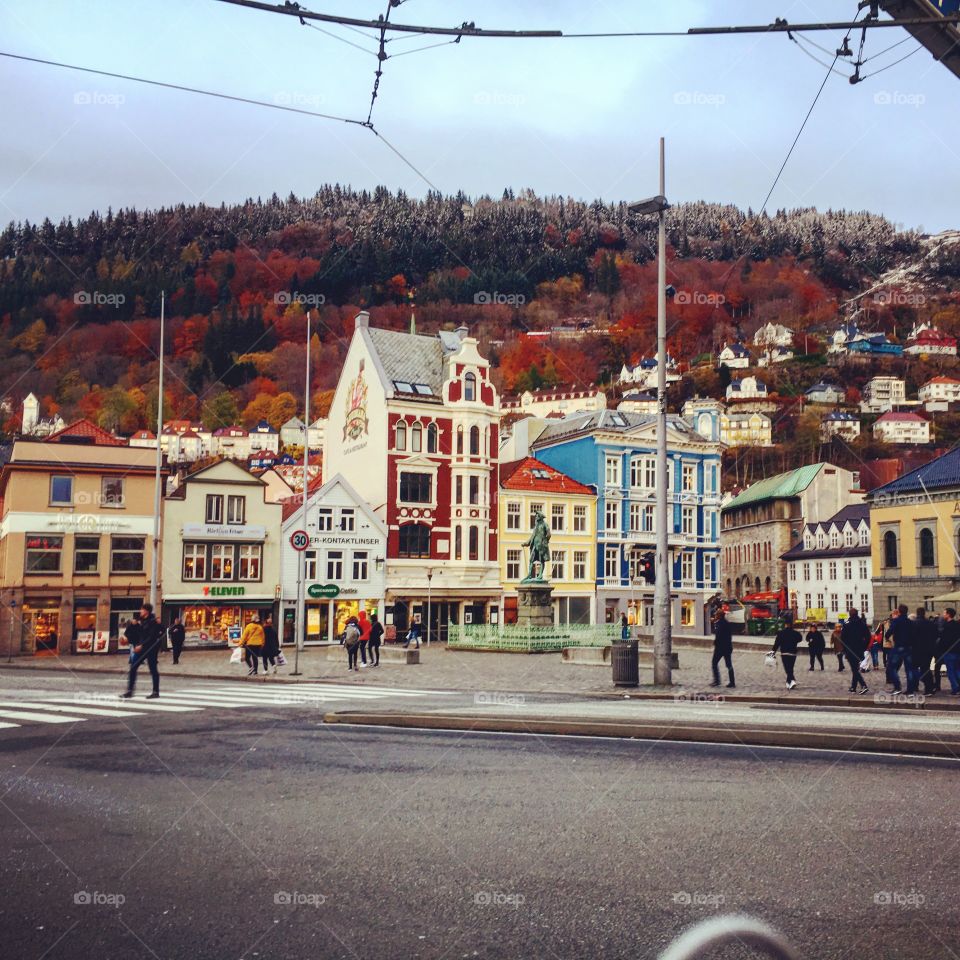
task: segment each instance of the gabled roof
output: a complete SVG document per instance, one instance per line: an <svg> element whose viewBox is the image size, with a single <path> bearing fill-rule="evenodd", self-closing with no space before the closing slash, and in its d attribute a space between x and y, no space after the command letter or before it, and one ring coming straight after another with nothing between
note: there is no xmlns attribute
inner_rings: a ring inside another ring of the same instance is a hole
<svg viewBox="0 0 960 960"><path fill-rule="evenodd" d="M302 430L305 427L303 422L299 417L294 416L281 425L281 430L292 429Z"/></svg>
<svg viewBox="0 0 960 960"><path fill-rule="evenodd" d="M261 420L256 426L252 428L251 433L266 434L276 434L277 430L270 425L267 421Z"/></svg>
<svg viewBox="0 0 960 960"><path fill-rule="evenodd" d="M612 432L626 434L634 434L655 426L658 417L651 414L639 414L618 410L614 411L606 410L570 415L546 427L533 444L535 448L580 434L589 435L596 431ZM668 415L668 430L680 434L697 444L703 444L708 442L681 417L676 415Z"/></svg>
<svg viewBox="0 0 960 960"><path fill-rule="evenodd" d="M833 411L822 418L827 421L859 422L860 418L854 414L848 411Z"/></svg>
<svg viewBox="0 0 960 960"><path fill-rule="evenodd" d="M365 329L390 387L397 383L422 384L430 388L434 397L440 397L443 384L443 360L445 344L439 337L412 334L371 327Z"/></svg>
<svg viewBox="0 0 960 960"><path fill-rule="evenodd" d="M749 356L749 352L746 347L744 347L742 343L737 342L724 346L723 350L719 351L722 353L726 350L730 351L736 356L740 357Z"/></svg>
<svg viewBox="0 0 960 960"><path fill-rule="evenodd" d="M230 426L228 427L221 427L214 431L213 436L216 437L235 437L239 438L246 437L249 435L247 431L238 426Z"/></svg>
<svg viewBox="0 0 960 960"><path fill-rule="evenodd" d="M516 461L501 464L499 470L500 485L503 489L521 491L531 491L562 494L594 495L595 491L589 487L574 480L560 471L532 457L527 457Z"/></svg>
<svg viewBox="0 0 960 960"><path fill-rule="evenodd" d="M947 489L960 489L960 446L908 473L869 492L869 498L883 500L887 495L905 493L920 493L925 495L929 491Z"/></svg>
<svg viewBox="0 0 960 960"><path fill-rule="evenodd" d="M814 481L824 464L817 463L806 465L795 470L780 474L754 483L723 507L724 511L769 500L797 497Z"/></svg>
<svg viewBox="0 0 960 960"><path fill-rule="evenodd" d="M934 384L941 384L960 385L960 380L950 377L941 375L932 378L924 383L921 388Z"/></svg>
<svg viewBox="0 0 960 960"><path fill-rule="evenodd" d="M876 420L875 423L889 422L898 422L927 423L927 420L915 413L909 412L899 412L891 411L885 413Z"/></svg>
<svg viewBox="0 0 960 960"><path fill-rule="evenodd" d="M844 392L840 387L823 381L821 381L808 388L804 394L808 394L826 391L827 390L840 393Z"/></svg>
<svg viewBox="0 0 960 960"><path fill-rule="evenodd" d="M131 435L130 440L155 440L156 436L150 430L144 429Z"/></svg>
<svg viewBox="0 0 960 960"><path fill-rule="evenodd" d="M68 443L76 441L97 445L116 446L126 446L125 441L119 439L112 434L86 419L80 419L51 434L42 441L46 443Z"/></svg>

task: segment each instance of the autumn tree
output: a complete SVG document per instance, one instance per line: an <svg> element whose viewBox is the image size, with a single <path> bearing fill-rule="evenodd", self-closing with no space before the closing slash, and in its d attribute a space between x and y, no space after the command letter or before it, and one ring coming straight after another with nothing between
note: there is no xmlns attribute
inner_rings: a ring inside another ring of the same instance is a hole
<svg viewBox="0 0 960 960"><path fill-rule="evenodd" d="M239 419L239 414L235 398L231 392L225 390L203 402L201 417L204 426L208 431L235 425Z"/></svg>
<svg viewBox="0 0 960 960"><path fill-rule="evenodd" d="M295 397L290 392L283 392L272 398L266 418L275 429L279 429L282 424L296 415L297 411L297 403Z"/></svg>

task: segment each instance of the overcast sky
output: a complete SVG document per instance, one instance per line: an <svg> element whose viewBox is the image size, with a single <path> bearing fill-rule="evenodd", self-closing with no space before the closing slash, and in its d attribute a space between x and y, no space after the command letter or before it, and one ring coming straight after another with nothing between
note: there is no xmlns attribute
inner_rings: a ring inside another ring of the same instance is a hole
<svg viewBox="0 0 960 960"><path fill-rule="evenodd" d="M94 209L240 201L249 196L310 195L325 181L371 189L379 184L420 196L429 182L444 192L499 195L507 187L593 200L635 199L657 193L656 146L659 135L667 136L667 193L672 201L708 200L759 208L827 70L784 35L568 40L470 40L387 60L373 117L378 130L417 168L414 172L368 129L0 57L3 145L0 155L0 221L83 215ZM5 1L0 6L1 50L365 120L377 61L375 40L343 29L335 31L363 51L288 18L208 0ZM959 81L922 49L902 63L854 87L842 76L831 77L768 207L868 208L900 224L932 231L960 226L960 124L956 123ZM557 28L568 31L680 29L698 25L765 23L780 15L792 22L844 19L856 12L855 0L754 0L638 2L630 0L410 0L391 14L397 22L452 26L470 20L485 28ZM866 74L918 46L897 28L870 32L866 54L906 41L863 68ZM312 0L312 9L376 18L385 8L385 0ZM440 41L414 36L387 44L393 54ZM832 52L840 34L807 35Z"/></svg>

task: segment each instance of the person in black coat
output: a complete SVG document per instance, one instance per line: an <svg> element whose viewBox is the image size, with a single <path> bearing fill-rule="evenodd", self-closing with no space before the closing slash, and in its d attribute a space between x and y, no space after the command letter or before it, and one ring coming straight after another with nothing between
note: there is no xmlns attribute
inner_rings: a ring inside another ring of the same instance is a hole
<svg viewBox="0 0 960 960"><path fill-rule="evenodd" d="M916 617L912 624L911 643L913 661L911 674L908 678L908 686L907 693L917 693L922 682L925 695L932 695L934 691L931 662L935 655L938 638L937 624L926 617L925 607L917 607Z"/></svg>
<svg viewBox="0 0 960 960"><path fill-rule="evenodd" d="M261 653L263 666L263 673L266 675L268 671L268 662L272 666L274 675L277 671L277 664L276 659L280 652L280 646L278 634L273 624L272 615L268 614L263 621L264 643Z"/></svg>
<svg viewBox="0 0 960 960"><path fill-rule="evenodd" d="M368 645L370 657L370 666L379 666L379 652L384 632L383 625L379 622L378 615L374 613L370 618L371 622L370 637Z"/></svg>
<svg viewBox="0 0 960 960"><path fill-rule="evenodd" d="M713 680L710 685L714 687L720 686L720 676L718 666L722 659L725 663L729 676L728 688L735 688L735 678L732 660L733 641L732 629L726 619L726 615L723 610L719 610L714 621L714 650L711 664L713 673Z"/></svg>
<svg viewBox="0 0 960 960"><path fill-rule="evenodd" d="M864 694L868 692L868 687L860 671L860 664L864 657L869 646L871 635L869 627L861 617L856 609L851 609L848 617L841 629L841 641L844 649L844 653L851 670L851 685L848 692Z"/></svg>
<svg viewBox="0 0 960 960"><path fill-rule="evenodd" d="M140 611L139 624L139 633L136 637L137 645L133 647L134 656L130 662L127 691L120 696L125 699L133 698L137 672L142 663L146 662L150 671L153 687L148 699L159 698L159 673L157 661L161 648L165 631L154 615L152 604L144 603Z"/></svg>
<svg viewBox="0 0 960 960"><path fill-rule="evenodd" d="M782 662L786 677L786 685L788 689L792 689L797 685L795 680L794 671L798 646L801 641L801 634L792 626L792 618L785 614L783 622L785 626L777 633L773 647L773 654L780 652Z"/></svg>
<svg viewBox="0 0 960 960"><path fill-rule="evenodd" d="M808 645L809 659L809 671L814 671L815 667L815 662L819 662L821 673L824 669L823 653L825 652L826 642L823 634L816 625L811 625L806 635L806 641Z"/></svg>
<svg viewBox="0 0 960 960"><path fill-rule="evenodd" d="M179 617L175 616L168 630L168 632L173 654L173 664L177 665L184 645L185 635L185 629Z"/></svg>

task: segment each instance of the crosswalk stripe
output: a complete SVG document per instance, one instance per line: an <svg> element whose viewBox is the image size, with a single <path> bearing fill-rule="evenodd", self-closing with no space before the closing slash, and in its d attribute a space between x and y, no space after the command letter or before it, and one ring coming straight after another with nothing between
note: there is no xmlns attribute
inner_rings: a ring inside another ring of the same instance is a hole
<svg viewBox="0 0 960 960"><path fill-rule="evenodd" d="M17 700L18 701L0 701L0 708L41 709L61 713L73 713L85 715L121 717L130 717L144 715L129 709L103 709L63 704L57 704L49 702Z"/></svg>
<svg viewBox="0 0 960 960"><path fill-rule="evenodd" d="M65 716L51 713L31 712L12 710L0 710L0 718L16 720L31 721L42 723L65 723L82 722L87 718L81 717Z"/></svg>
<svg viewBox="0 0 960 960"><path fill-rule="evenodd" d="M163 696L164 702L172 705L214 708L220 707L229 708L243 707L246 704L233 701L207 697L202 698L198 697L184 697L177 694Z"/></svg>
<svg viewBox="0 0 960 960"><path fill-rule="evenodd" d="M0 728L16 728L20 726L19 724L6 722L0 722Z"/></svg>
<svg viewBox="0 0 960 960"><path fill-rule="evenodd" d="M205 690L195 692L191 691L189 695L235 699L251 699L255 700L268 699L292 699L321 701L331 699L379 699L386 695L362 690L340 691L301 691L294 687L277 687L269 689L252 691L209 691ZM184 696L188 693L177 691L176 696Z"/></svg>
<svg viewBox="0 0 960 960"><path fill-rule="evenodd" d="M393 696L418 697L427 695L448 696L456 695L458 691L445 691L423 690L404 688L392 688L363 685L335 684L319 684L299 683L297 684L280 684L255 688L260 690L291 689L298 691L314 693L341 692L348 692L352 694L369 694L381 696ZM229 691L236 688L232 685L203 685L196 689L214 689L224 691Z"/></svg>
<svg viewBox="0 0 960 960"><path fill-rule="evenodd" d="M116 702L118 709L124 709L133 704L137 711L164 712L196 712L201 708L193 706L183 706L152 701L147 702L142 698L138 699L122 700L118 698ZM45 702L51 703L84 705L93 702L88 698L76 697L78 698L52 698ZM96 701L103 708L111 707L110 701Z"/></svg>

